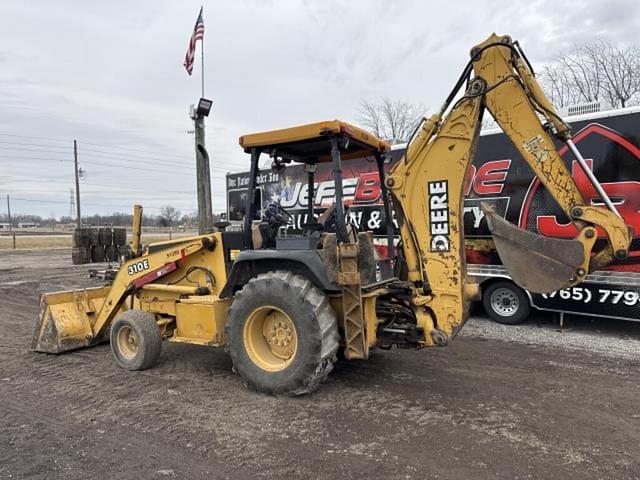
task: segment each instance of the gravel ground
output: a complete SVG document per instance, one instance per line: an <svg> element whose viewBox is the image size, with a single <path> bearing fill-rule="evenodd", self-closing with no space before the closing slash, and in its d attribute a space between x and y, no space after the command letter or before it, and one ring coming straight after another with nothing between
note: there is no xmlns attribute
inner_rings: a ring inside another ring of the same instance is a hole
<svg viewBox="0 0 640 480"><path fill-rule="evenodd" d="M71 266L69 251L0 252L0 431L0 479L99 479L314 479L361 478L402 480L413 479L640 479L640 362L634 354L640 340L638 323L571 319L561 333L552 316L543 315L520 327L505 327L475 317L449 347L420 350L375 351L366 362L340 361L318 393L299 398L274 398L248 391L233 370L225 350L166 343L157 367L139 373L117 368L107 345L56 356L29 352L40 293L96 284L86 278L88 266Z"/></svg>
<svg viewBox="0 0 640 480"><path fill-rule="evenodd" d="M560 325L558 315L547 312L533 312L531 318L525 323L521 325L502 325L495 322L482 315L478 315L471 319L461 332L461 336L488 338L514 343L553 347L567 350L587 352L612 358L620 358L632 360L640 360L640 323L626 321L601 319L581 316L565 316L562 329Z"/></svg>

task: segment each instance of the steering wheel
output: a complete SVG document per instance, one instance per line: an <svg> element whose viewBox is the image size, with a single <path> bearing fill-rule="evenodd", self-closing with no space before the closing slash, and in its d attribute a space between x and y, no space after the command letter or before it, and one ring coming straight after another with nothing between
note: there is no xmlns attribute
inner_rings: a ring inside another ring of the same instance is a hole
<svg viewBox="0 0 640 480"><path fill-rule="evenodd" d="M279 203L272 203L267 206L265 213L265 216L268 221L278 223L282 225L292 225L295 223L294 218L291 214L284 209Z"/></svg>

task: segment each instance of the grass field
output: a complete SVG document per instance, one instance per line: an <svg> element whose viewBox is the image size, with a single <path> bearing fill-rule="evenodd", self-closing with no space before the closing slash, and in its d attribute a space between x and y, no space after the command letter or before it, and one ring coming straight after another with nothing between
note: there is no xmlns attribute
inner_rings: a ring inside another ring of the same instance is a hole
<svg viewBox="0 0 640 480"><path fill-rule="evenodd" d="M48 249L71 248L72 244L72 235L44 235L42 236L16 236L16 249ZM8 236L0 236L0 251L5 250L12 249L12 238Z"/></svg>
<svg viewBox="0 0 640 480"><path fill-rule="evenodd" d="M16 237L16 249L24 250L43 249L51 249L72 248L72 235L20 235ZM148 235L143 234L142 239L144 244L160 241L169 240L168 234L152 233ZM12 238L8 236L0 236L0 251L13 249ZM177 238L194 235L194 233L174 233L171 238Z"/></svg>

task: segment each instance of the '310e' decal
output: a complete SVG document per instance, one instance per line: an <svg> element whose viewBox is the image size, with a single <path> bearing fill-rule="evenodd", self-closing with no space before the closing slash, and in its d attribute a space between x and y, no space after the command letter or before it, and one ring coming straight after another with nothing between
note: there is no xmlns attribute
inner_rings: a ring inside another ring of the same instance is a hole
<svg viewBox="0 0 640 480"><path fill-rule="evenodd" d="M150 268L148 259L144 259L128 266L128 274L131 275L135 275L141 272Z"/></svg>

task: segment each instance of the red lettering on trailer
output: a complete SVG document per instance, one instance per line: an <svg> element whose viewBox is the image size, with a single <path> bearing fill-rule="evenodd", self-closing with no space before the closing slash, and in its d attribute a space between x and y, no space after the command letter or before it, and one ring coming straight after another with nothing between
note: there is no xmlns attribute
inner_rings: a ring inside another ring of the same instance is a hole
<svg viewBox="0 0 640 480"><path fill-rule="evenodd" d="M504 187L504 182L506 181L509 167L511 163L511 159L505 159L488 162L482 165L478 170L473 183L474 191L479 195L491 195L500 194Z"/></svg>
<svg viewBox="0 0 640 480"><path fill-rule="evenodd" d="M363 173L359 175L359 179L356 190L354 200L354 204L365 203L373 203L379 200L381 196L380 178L378 172L371 172L369 173Z"/></svg>
<svg viewBox="0 0 640 480"><path fill-rule="evenodd" d="M602 187L611 199L627 225L631 226L636 235L640 232L640 182L634 181L623 181L619 182L602 183ZM547 236L567 238L574 238L577 234L577 230L572 223L561 224L555 215L542 215L537 217L537 228L540 233ZM572 165L572 175L579 190L582 194L587 204L602 205L599 195L578 163L574 161ZM605 231L598 227L598 238L605 238ZM589 169L593 170L593 159L586 159Z"/></svg>
<svg viewBox="0 0 640 480"><path fill-rule="evenodd" d="M470 165L465 178L464 195L468 196L472 190L478 195L493 195L502 193L507 177L509 168L511 164L511 159L505 159L486 162L478 168L474 165Z"/></svg>

